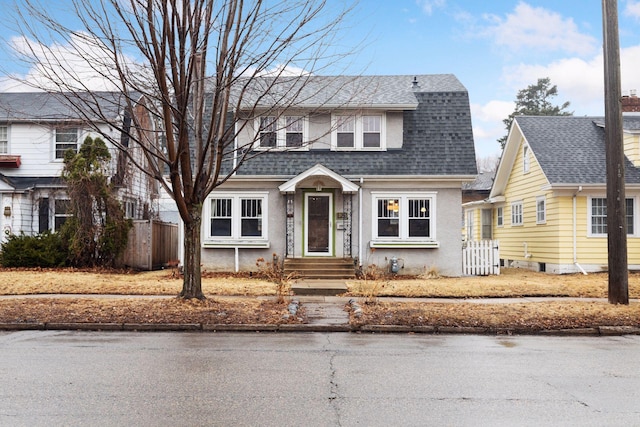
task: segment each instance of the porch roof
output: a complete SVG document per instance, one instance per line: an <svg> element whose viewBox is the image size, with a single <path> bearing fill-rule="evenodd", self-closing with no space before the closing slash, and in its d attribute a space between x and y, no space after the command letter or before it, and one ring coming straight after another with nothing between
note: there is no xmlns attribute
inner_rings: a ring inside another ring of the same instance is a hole
<svg viewBox="0 0 640 427"><path fill-rule="evenodd" d="M320 164L316 164L316 165L299 174L293 178L279 186L280 193L292 193L296 191L298 184L307 179L314 176L330 178L338 183L342 189L342 193L354 193L358 191L359 187L358 185Z"/></svg>

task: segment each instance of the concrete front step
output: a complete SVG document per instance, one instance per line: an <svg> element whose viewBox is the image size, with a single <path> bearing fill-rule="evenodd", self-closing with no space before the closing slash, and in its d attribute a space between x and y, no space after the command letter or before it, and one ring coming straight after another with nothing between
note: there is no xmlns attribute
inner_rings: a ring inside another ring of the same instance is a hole
<svg viewBox="0 0 640 427"><path fill-rule="evenodd" d="M299 278L320 279L346 279L355 277L355 272L353 260L349 258L291 258L284 261L284 271L285 275L293 274Z"/></svg>
<svg viewBox="0 0 640 427"><path fill-rule="evenodd" d="M333 296L342 294L347 292L348 289L344 280L333 280L329 279L325 280L319 279L305 279L293 284L291 288L292 292L296 295L314 295Z"/></svg>

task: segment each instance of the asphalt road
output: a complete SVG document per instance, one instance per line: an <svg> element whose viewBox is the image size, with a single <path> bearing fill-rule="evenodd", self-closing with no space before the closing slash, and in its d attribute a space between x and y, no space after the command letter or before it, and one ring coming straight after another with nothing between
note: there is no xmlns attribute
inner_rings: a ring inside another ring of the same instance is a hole
<svg viewBox="0 0 640 427"><path fill-rule="evenodd" d="M117 333L42 331L0 332L0 426L200 426L441 426L524 425L629 426L640 425L640 336L602 337L512 337L444 335L380 335L337 333Z"/></svg>

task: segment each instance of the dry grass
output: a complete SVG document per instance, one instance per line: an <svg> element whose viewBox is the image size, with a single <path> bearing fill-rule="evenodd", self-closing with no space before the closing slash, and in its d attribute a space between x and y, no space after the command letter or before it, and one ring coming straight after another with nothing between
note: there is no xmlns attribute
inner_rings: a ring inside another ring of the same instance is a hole
<svg viewBox="0 0 640 427"><path fill-rule="evenodd" d="M363 315L360 319L353 318L352 322L359 325L368 324L390 324L394 325L480 327L495 329L504 329L532 331L546 329L565 329L602 326L629 326L640 327L640 303L632 303L628 306L620 305L613 305L603 302L559 301L549 301L545 302L506 304L485 304L463 303L444 304L440 303L381 303L363 306Z"/></svg>
<svg viewBox="0 0 640 427"><path fill-rule="evenodd" d="M170 270L139 273L123 273L65 270L6 270L0 270L0 294L26 296L0 300L0 323L5 322L175 323L234 324L306 322L303 309L299 316L284 320L287 304L275 302L277 284L269 281L229 274L203 274L203 291L209 298L205 301L185 301L177 298L77 297L48 298L26 295L33 294L103 294L176 296L180 290L182 282ZM617 326L640 326L640 304L633 302L628 306L615 306L602 302L589 302L572 300L510 304L459 302L443 303L381 303L377 296L464 298L534 296L607 297L607 274L557 276L506 268L500 276L453 278L431 278L355 281L349 283L350 295L362 298L364 315L351 321L356 324L381 324L455 326L476 326L499 329L528 330L571 328L606 325ZM629 274L630 298L640 298L640 274ZM273 295L272 301L262 301L256 298L216 298L221 295L242 296Z"/></svg>
<svg viewBox="0 0 640 427"><path fill-rule="evenodd" d="M172 270L165 270L135 273L127 273L79 271L71 269L44 269L24 270L0 269L0 295L61 294L102 294L125 295L176 295L181 291L182 281ZM244 296L271 295L276 295L276 284L265 280L239 277L229 274L214 274L204 272L202 282L203 292L207 295L240 295Z"/></svg>
<svg viewBox="0 0 640 427"><path fill-rule="evenodd" d="M303 312L297 317L282 318L287 311L285 305L270 301L260 301L256 299L236 299L219 301L215 299L199 300L184 300L176 298L155 298L151 299L129 298L68 298L27 298L0 300L0 323L56 323L60 322L87 323L141 323L145 324L164 323L237 324L267 324L296 323L304 321Z"/></svg>
<svg viewBox="0 0 640 427"><path fill-rule="evenodd" d="M406 280L399 277L392 280L358 281L352 281L348 283L349 295L359 297L371 298L371 295L380 296L456 298L507 297L542 296L607 298L608 277L606 273L588 274L554 275L517 269L503 269L501 274L497 276L450 278L441 277L429 279L421 278ZM640 298L640 273L630 273L629 278L629 298Z"/></svg>

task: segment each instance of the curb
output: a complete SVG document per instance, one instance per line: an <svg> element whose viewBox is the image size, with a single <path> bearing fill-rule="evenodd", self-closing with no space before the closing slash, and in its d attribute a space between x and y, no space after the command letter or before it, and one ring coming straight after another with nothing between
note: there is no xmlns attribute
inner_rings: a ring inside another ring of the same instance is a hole
<svg viewBox="0 0 640 427"><path fill-rule="evenodd" d="M383 334L433 334L492 335L499 336L512 335L571 336L607 336L640 335L640 327L626 326L603 326L588 328L560 329L551 329L547 330L474 327L436 326L378 325L370 325L354 326L346 324L195 324L112 323L92 323L55 322L51 323L0 323L0 330L9 331L47 330L88 331L164 332L279 332L283 333L292 332L315 332L330 333L337 332Z"/></svg>

